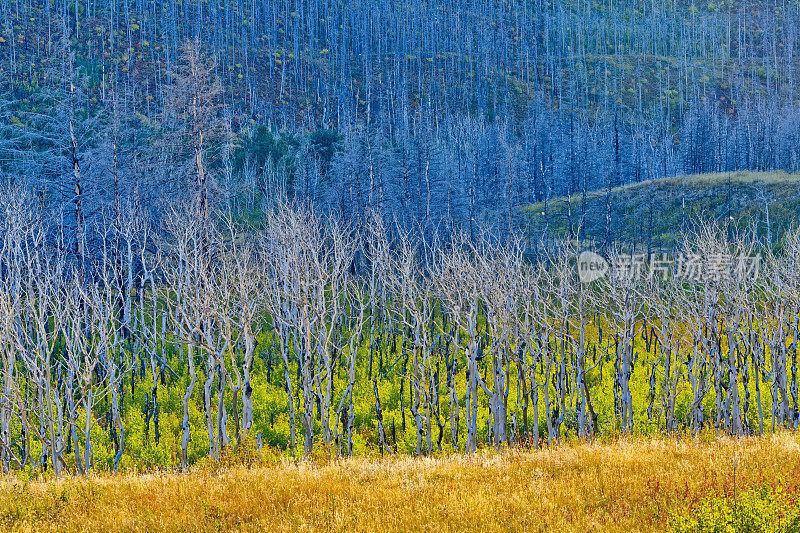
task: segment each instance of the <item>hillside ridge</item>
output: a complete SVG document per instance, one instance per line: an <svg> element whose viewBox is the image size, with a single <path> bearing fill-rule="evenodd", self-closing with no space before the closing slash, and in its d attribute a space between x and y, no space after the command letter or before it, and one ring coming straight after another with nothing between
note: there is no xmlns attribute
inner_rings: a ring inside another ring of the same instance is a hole
<svg viewBox="0 0 800 533"><path fill-rule="evenodd" d="M761 241L779 245L783 234L795 224L800 207L800 173L736 171L675 176L623 185L610 190L598 189L587 191L584 199L582 193L553 198L523 208L524 222L528 236L555 235L577 235L583 219L581 238L590 241L605 242L607 203L610 204L611 239L643 247L662 249L673 246L682 230L689 230L701 220L727 221L741 230L752 222Z"/></svg>

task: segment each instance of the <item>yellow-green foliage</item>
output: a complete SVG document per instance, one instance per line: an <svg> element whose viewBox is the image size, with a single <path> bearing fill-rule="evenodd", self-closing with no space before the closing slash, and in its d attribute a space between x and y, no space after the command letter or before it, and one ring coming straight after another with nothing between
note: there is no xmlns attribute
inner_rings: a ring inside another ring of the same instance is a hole
<svg viewBox="0 0 800 533"><path fill-rule="evenodd" d="M130 395L130 376L126 377L123 417L125 428L125 447L119 470L147 471L179 467L183 395L189 380L185 362L170 348L167 355L169 363L182 378L176 380L167 371L164 383L158 385L160 441L156 445L153 419L146 437L143 410L145 395L153 385L149 370L143 379L137 375L134 396ZM248 442L253 443L257 434L261 432L263 443L277 454L291 457L288 402L284 386L284 371L279 356L273 352L271 379L267 382L266 356L268 341L263 334L253 369L254 425ZM619 435L619 422L614 415L614 364L613 329L604 324L603 346L597 347L598 333L597 324L587 327L587 364L594 367L587 375L588 390L602 431L597 437L609 442ZM400 454L414 454L416 445L416 427L409 409L412 400L407 376L404 387L406 423L403 432L400 399L400 383L403 372L402 361L394 364L400 353L388 355L389 347L384 346L384 361L381 374L378 354L373 362L373 372L379 375L379 389L388 446ZM651 364L660 357L653 342L648 353L642 336L636 336L634 347L638 358L630 381L635 413L634 433L641 436L656 436L663 431L663 375L657 371L652 421L648 420ZM378 456L378 432L372 383L368 376L368 351L363 346L359 351L354 391L355 413L353 448L354 455ZM210 463L203 400L203 371L198 362L198 381L190 400L190 424L189 465ZM450 406L444 361L440 365L439 397L442 428L441 453L438 448L439 428L432 423L434 455L453 453L450 430ZM114 448L107 428L101 423L93 428L94 471L110 472L113 464ZM523 407L517 404L517 367L512 363L509 367L508 425L512 433L512 418L516 420L518 439L523 440ZM296 458L303 454L302 393L296 379L296 360L290 362L296 421ZM466 438L465 395L465 376L462 359L455 381L460 404L458 452L462 450ZM692 393L685 371L676 393L676 413L679 424L683 424ZM759 417L755 387L756 373L751 371L749 377L750 402L745 415L753 432L759 432ZM489 400L485 394L479 394L478 446L489 446L487 431ZM232 389L226 388L225 401L229 413L227 430L235 447L228 452L228 465L241 453L236 448ZM547 438L542 387L539 396L539 420L534 420L533 404L528 405L529 436L537 424L541 440ZM765 432L771 432L771 388L768 381L760 383ZM346 386L346 370L337 368L334 377L332 409L336 407ZM323 456L346 452L342 443L341 450L322 448L321 425L315 420L315 454ZM714 423L716 396L712 386L703 399L707 424ZM561 434L562 441L576 437L575 419L567 419ZM110 407L107 393L95 410L95 417L101 421ZM64 456L70 469L74 472L74 459L70 452ZM541 367L537 364L537 382L545 383ZM482 374L491 363L487 358L479 367ZM34 474L34 469L30 463L22 476ZM553 402L557 391L550 382L550 397ZM609 360L594 366L605 352ZM218 405L215 382L212 406ZM38 458L41 448L35 447L31 456ZM740 397L744 398L744 384L739 381ZM785 341L789 347L793 340L790 335ZM239 413L242 407L241 399L237 398ZM723 338L721 348L728 350ZM79 408L79 420L84 417ZM336 423L331 412L331 424Z"/></svg>
<svg viewBox="0 0 800 533"><path fill-rule="evenodd" d="M678 517L674 523L675 533L725 533L796 532L800 531L800 508L798 508L797 494L787 494L782 486L774 490L768 486L748 490L733 497L716 497L704 502L699 511L688 517Z"/></svg>
<svg viewBox="0 0 800 533"><path fill-rule="evenodd" d="M13 531L548 531L796 531L796 501L800 479L800 437L789 432L761 438L698 440L625 438L612 443L575 443L534 451L512 450L430 458L390 457L300 461L276 458L273 452L249 453L250 466L220 464L196 466L187 475L169 471L140 475L74 477L23 481L14 477L0 483L0 530Z"/></svg>

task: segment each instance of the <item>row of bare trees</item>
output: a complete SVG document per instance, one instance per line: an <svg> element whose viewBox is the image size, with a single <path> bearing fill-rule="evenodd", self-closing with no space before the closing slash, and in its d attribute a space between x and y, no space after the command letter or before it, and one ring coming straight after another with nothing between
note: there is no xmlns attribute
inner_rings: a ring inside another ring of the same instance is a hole
<svg viewBox="0 0 800 533"><path fill-rule="evenodd" d="M0 193L0 461L6 471L27 466L83 473L95 467L94 445L114 445L113 470L126 452L128 429L141 412L145 438L163 439L160 417L164 387L182 387L182 423L178 440L181 467L189 467L193 409L203 412L207 447L212 460L249 438L261 440L253 397L255 373L262 372L285 389L291 453L295 453L300 431L304 456L319 447L335 454L352 454L358 424L376 428L374 445L384 454L401 450L394 428L397 420L415 436L414 452L427 455L445 449L473 451L481 445L541 444L573 436L587 439L604 432L697 432L707 426L734 436L798 426L797 341L800 325L800 232L787 236L782 254L757 249L754 239L710 225L684 241L680 257L729 258L725 261L684 261L680 268L642 269L630 252L611 253L612 275L589 283L579 281L574 242L557 242L526 251L518 241L499 243L490 237L429 243L386 225L377 214L355 226L319 216L310 208L284 205L265 214L256 228L223 212L208 215L205 205L171 206L157 222L130 206L98 218L83 244L90 253L75 255L60 232L59 213L45 212L31 193L11 188ZM760 272L743 265L758 253L764 254ZM138 389L144 389L144 405L126 409ZM366 403L373 419L357 422L357 409ZM391 436L385 415L392 413Z"/></svg>

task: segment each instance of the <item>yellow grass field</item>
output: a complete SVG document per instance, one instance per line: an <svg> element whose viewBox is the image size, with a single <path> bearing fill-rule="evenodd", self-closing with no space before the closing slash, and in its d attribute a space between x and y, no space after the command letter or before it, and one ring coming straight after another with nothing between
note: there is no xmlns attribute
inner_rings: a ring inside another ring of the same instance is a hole
<svg viewBox="0 0 800 533"><path fill-rule="evenodd" d="M791 506L800 483L800 437L787 433L774 436L718 441L624 439L611 444L567 444L539 451L481 452L475 455L434 458L345 459L323 464L280 462L273 466L194 469L190 474L166 473L33 481L8 479L0 483L0 531L539 531L661 531L674 529L681 519L694 516L710 498L734 503L751 488L769 486L783 495L786 508Z"/></svg>

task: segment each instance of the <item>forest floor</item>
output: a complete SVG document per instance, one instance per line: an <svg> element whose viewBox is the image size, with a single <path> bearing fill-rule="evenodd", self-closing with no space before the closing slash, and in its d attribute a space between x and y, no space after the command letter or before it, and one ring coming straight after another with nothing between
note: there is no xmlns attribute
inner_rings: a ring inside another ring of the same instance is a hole
<svg viewBox="0 0 800 533"><path fill-rule="evenodd" d="M749 531L795 531L800 525L795 501L800 491L800 436L786 433L773 436L718 440L674 439L649 440L630 438L611 443L567 444L537 451L483 451L470 456L455 455L439 458L360 458L308 463L283 460L271 466L197 467L188 474L168 473L32 480L7 479L0 482L0 531L531 531L737 531L749 526Z"/></svg>

